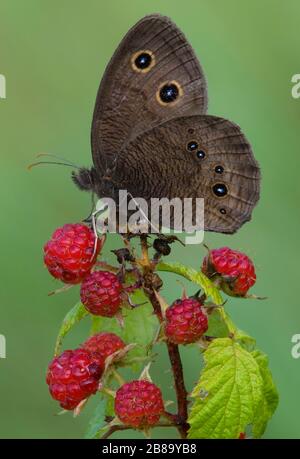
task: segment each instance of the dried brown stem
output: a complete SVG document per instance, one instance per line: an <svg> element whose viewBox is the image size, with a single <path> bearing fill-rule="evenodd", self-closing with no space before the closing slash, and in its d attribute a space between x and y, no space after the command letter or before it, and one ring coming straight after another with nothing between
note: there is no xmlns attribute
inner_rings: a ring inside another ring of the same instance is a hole
<svg viewBox="0 0 300 459"><path fill-rule="evenodd" d="M176 422L178 430L182 438L186 438L187 434L187 431L189 427L187 422L188 414L188 410L187 391L185 387L182 363L179 350L178 345L174 344L167 340L166 342L167 346L173 374L176 394L178 409L178 413L176 416ZM145 290L147 291L145 292L149 299L153 307L154 311L157 316L161 324L162 320L162 313L161 308L154 291Z"/></svg>
<svg viewBox="0 0 300 459"><path fill-rule="evenodd" d="M186 438L189 426L187 422L188 414L188 409L187 392L185 385L182 364L178 345L174 344L167 340L166 342L167 346L173 374L178 408L178 412L177 415L170 415L178 430L182 438ZM163 323L163 315L161 306L158 300L151 280L153 276L154 267L149 260L147 239L145 236L141 236L141 241L143 260L142 264L144 275L144 291L151 303L154 311L160 323Z"/></svg>

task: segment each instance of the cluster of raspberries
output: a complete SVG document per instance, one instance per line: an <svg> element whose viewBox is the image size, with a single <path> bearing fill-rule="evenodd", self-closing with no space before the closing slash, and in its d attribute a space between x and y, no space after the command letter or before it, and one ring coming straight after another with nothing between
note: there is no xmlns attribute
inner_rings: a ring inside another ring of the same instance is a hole
<svg viewBox="0 0 300 459"><path fill-rule="evenodd" d="M118 313L123 302L122 295L124 289L116 274L107 271L93 270L102 247L90 228L81 224L68 224L56 230L44 247L44 262L51 275L67 284L81 284L80 294L82 303L90 314L108 317L113 317ZM78 349L65 351L53 359L48 368L47 381L51 395L66 410L73 410L82 402L97 391L105 366L106 358L125 348L125 344L120 337L112 333L98 333L90 338ZM115 412L121 422L135 428L145 428L156 424L164 411L163 399L160 389L149 380L136 380L122 385L115 394ZM203 272L228 294L234 296L245 296L256 280L255 269L250 259L244 254L226 247L211 250L205 258L201 268ZM183 298L176 301L165 310L164 331L166 339L175 344L183 345L197 342L208 329L208 316L204 305L199 298Z"/></svg>
<svg viewBox="0 0 300 459"><path fill-rule="evenodd" d="M125 347L125 343L116 335L112 333L98 333L90 338L78 349L65 351L59 356L54 358L48 368L46 380L52 397L60 403L61 407L67 410L73 410L82 402L97 391L105 365L105 360L110 356ZM115 394L115 412L122 423L136 428L147 428L157 423L164 410L163 398L160 389L149 380L136 380L122 385Z"/></svg>
<svg viewBox="0 0 300 459"><path fill-rule="evenodd" d="M93 231L87 226L80 224L67 224L53 232L51 239L44 245L44 261L47 268L51 275L67 284L77 284L81 283L81 289L80 294L82 303L91 314L107 317L112 317L119 311L122 301L122 285L115 274L107 271L92 271L96 263L101 247L99 240L96 241Z"/></svg>
<svg viewBox="0 0 300 459"><path fill-rule="evenodd" d="M125 347L125 344L120 337L112 333L99 333L88 339L80 348L73 350L67 350L53 359L48 368L46 380L48 385L51 396L60 403L61 407L67 410L73 410L81 402L97 391L101 377L104 371L106 358Z"/></svg>

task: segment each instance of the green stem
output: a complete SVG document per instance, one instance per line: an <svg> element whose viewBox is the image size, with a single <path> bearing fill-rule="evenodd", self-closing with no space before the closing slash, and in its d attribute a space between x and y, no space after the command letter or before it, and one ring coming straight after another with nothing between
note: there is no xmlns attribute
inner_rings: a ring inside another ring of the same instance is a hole
<svg viewBox="0 0 300 459"><path fill-rule="evenodd" d="M220 314L221 316L228 329L230 334L234 336L238 330L236 326L233 322L230 317L225 311L223 307L221 307L219 308Z"/></svg>

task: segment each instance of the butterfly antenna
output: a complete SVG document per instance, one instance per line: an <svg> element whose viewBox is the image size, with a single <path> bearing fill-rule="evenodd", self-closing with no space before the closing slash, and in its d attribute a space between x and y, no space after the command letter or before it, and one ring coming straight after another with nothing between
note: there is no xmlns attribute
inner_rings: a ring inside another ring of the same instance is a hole
<svg viewBox="0 0 300 459"><path fill-rule="evenodd" d="M45 153L41 153L36 156L37 158L44 157L51 157L56 159L59 161L38 161L29 165L27 168L30 170L34 167L39 165L50 164L61 165L70 167L78 169L80 169L80 167L72 163L64 158L60 157L56 155Z"/></svg>

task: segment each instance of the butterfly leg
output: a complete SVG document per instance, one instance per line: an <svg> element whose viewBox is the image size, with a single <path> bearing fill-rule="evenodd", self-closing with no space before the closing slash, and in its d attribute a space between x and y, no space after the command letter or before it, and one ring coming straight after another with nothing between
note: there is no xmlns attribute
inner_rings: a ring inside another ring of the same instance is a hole
<svg viewBox="0 0 300 459"><path fill-rule="evenodd" d="M160 234L160 232L158 228L153 225L153 223L149 220L147 216L141 207L131 193L127 191L127 195L132 199L137 207L141 213L145 220L145 221L149 223L151 229L150 232L151 234L153 229L154 230L153 233L158 234Z"/></svg>
<svg viewBox="0 0 300 459"><path fill-rule="evenodd" d="M92 259L94 258L97 250L97 246L99 237L98 235L97 228L97 222L96 220L98 215L105 211L106 210L106 206L103 210L103 208L98 209L93 212L92 211L91 218L92 228L95 236L94 251L93 249Z"/></svg>
<svg viewBox="0 0 300 459"><path fill-rule="evenodd" d="M142 306L148 303L147 302L147 301L140 303L134 303L130 297L129 293L125 291L124 294L124 299L129 305L132 309L136 308L140 306Z"/></svg>
<svg viewBox="0 0 300 459"><path fill-rule="evenodd" d="M95 207L95 195L93 192L92 195L91 199L92 205L91 210L89 214L86 218L82 220L84 223L88 223L88 224L92 223L92 218L93 210Z"/></svg>

